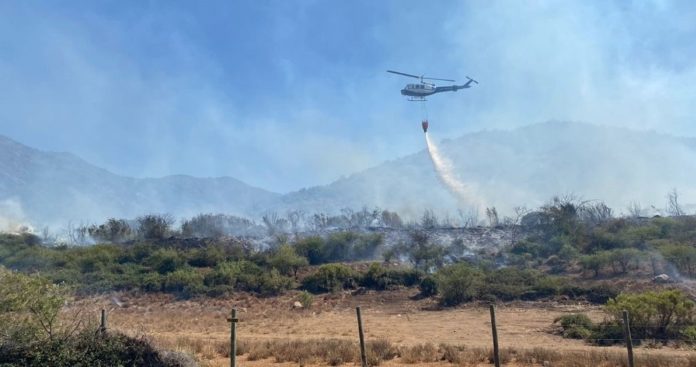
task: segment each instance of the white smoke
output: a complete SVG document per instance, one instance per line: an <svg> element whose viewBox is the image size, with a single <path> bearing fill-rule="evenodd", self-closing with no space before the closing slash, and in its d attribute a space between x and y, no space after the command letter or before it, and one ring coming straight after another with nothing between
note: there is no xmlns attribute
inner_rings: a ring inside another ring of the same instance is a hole
<svg viewBox="0 0 696 367"><path fill-rule="evenodd" d="M16 233L33 232L33 228L28 222L23 212L21 204L16 199L7 199L3 200L0 200L0 232Z"/></svg>
<svg viewBox="0 0 696 367"><path fill-rule="evenodd" d="M436 172L439 179L450 192L459 202L460 206L465 207L474 207L479 212L486 207L485 203L476 193L476 189L471 184L466 185L458 179L454 172L453 165L446 157L442 155L436 144L429 139L429 135L426 131L425 136L428 152Z"/></svg>

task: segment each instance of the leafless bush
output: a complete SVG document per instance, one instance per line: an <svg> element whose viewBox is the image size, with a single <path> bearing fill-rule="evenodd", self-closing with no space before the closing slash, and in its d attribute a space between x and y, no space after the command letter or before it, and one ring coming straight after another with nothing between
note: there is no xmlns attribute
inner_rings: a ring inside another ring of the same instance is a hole
<svg viewBox="0 0 696 367"><path fill-rule="evenodd" d="M301 210L291 210L286 213L287 220L290 224L292 232L295 233L299 232L301 230L305 220L305 212Z"/></svg>
<svg viewBox="0 0 696 367"><path fill-rule="evenodd" d="M229 340L223 340L221 341L214 342L214 347L218 355L225 358L229 358L231 353L231 348ZM253 344L248 341L244 340L238 340L236 347L236 355L239 356L250 353L252 349Z"/></svg>
<svg viewBox="0 0 696 367"><path fill-rule="evenodd" d="M668 193L668 201L666 210L669 215L678 217L685 215L685 213L679 202L678 190L674 189Z"/></svg>
<svg viewBox="0 0 696 367"><path fill-rule="evenodd" d="M354 343L342 340L331 340L326 343L321 343L319 353L322 358L330 365L335 366L351 362L357 361L358 357L357 349L357 345Z"/></svg>
<svg viewBox="0 0 696 367"><path fill-rule="evenodd" d="M497 209L494 207L489 207L491 208L486 208L486 216L488 220L488 223L490 227L497 227L499 224L499 219Z"/></svg>
<svg viewBox="0 0 696 367"><path fill-rule="evenodd" d="M262 216L262 220L267 229L269 235L274 236L280 233L285 233L287 230L288 220L279 216L277 212L269 212Z"/></svg>
<svg viewBox="0 0 696 367"><path fill-rule="evenodd" d="M514 358L517 353L516 349L510 348L503 348L499 350L499 362L502 364L507 364L511 362ZM494 362L493 353L492 349L490 352L489 358L489 362L492 363Z"/></svg>
<svg viewBox="0 0 696 367"><path fill-rule="evenodd" d="M636 219L642 217L646 215L645 210L641 205L639 202L630 202L627 208L628 216L629 218Z"/></svg>
<svg viewBox="0 0 696 367"><path fill-rule="evenodd" d="M273 348L275 343L271 341L264 341L262 342L258 342L250 344L249 352L247 358L249 361L253 361L265 359L270 358L273 354Z"/></svg>
<svg viewBox="0 0 696 367"><path fill-rule="evenodd" d="M422 228L427 229L431 229L436 228L439 226L439 222L438 218L433 210L426 210L421 218L421 219L420 223Z"/></svg>
<svg viewBox="0 0 696 367"><path fill-rule="evenodd" d="M598 225L608 221L613 218L613 210L607 206L604 202L588 202L578 208L580 219L586 223L593 225Z"/></svg>
<svg viewBox="0 0 696 367"><path fill-rule="evenodd" d="M476 227L479 222L479 211L475 208L470 208L465 211L461 209L458 209L458 213L460 220L461 226L464 228L469 228Z"/></svg>
<svg viewBox="0 0 696 367"><path fill-rule="evenodd" d="M440 358L440 354L437 348L433 344L429 343L421 344L408 347L404 347L400 348L399 353L402 362L409 364L412 364L424 362L437 362Z"/></svg>
<svg viewBox="0 0 696 367"><path fill-rule="evenodd" d="M392 212L387 210L382 211L380 221L383 226L390 228L400 228L403 226L403 222L400 216L396 212Z"/></svg>
<svg viewBox="0 0 696 367"><path fill-rule="evenodd" d="M439 348L443 355L441 359L450 363L455 364L462 364L465 360L463 351L466 349L462 346L457 346L445 344L440 344Z"/></svg>
<svg viewBox="0 0 696 367"><path fill-rule="evenodd" d="M368 361L368 365L373 366L379 365L382 361L394 359L398 355L398 351L392 344L392 343L385 339L378 339L380 340L370 341L366 343L366 352Z"/></svg>
<svg viewBox="0 0 696 367"><path fill-rule="evenodd" d="M171 227L174 222L173 216L166 214L159 215L157 214L149 214L137 218L136 220L138 224L138 234L145 239L162 239L168 236L171 231Z"/></svg>
<svg viewBox="0 0 696 367"><path fill-rule="evenodd" d="M556 350L544 348L537 347L530 350L525 350L518 354L517 359L520 362L533 364L534 363L542 363L545 361L557 361L562 359L562 354Z"/></svg>
<svg viewBox="0 0 696 367"><path fill-rule="evenodd" d="M223 214L201 214L184 221L181 225L181 233L184 238L219 238L223 236L244 236L260 232L259 231L260 226L246 218Z"/></svg>

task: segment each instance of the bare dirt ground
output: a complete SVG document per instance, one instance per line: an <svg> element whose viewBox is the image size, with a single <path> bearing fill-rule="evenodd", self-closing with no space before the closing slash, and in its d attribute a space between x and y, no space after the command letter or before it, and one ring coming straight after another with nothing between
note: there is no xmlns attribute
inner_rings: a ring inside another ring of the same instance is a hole
<svg viewBox="0 0 696 367"><path fill-rule="evenodd" d="M241 294L225 299L178 300L168 295L148 295L138 296L118 294L78 300L72 305L98 317L99 309L108 309L108 327L132 335L145 335L160 345L171 348L188 349L210 366L225 366L229 363L218 350L229 341L230 326L226 319L233 307L238 308L238 338L242 341L329 339L343 339L357 341L356 306L361 306L366 339L371 340L385 339L398 346L412 346L425 343L459 345L470 347L491 348L490 310L484 305L468 305L456 308L440 309L430 300L414 300L415 290L403 290L353 295L346 293L316 296L310 309L292 309L298 294L290 294L282 297L262 298ZM564 314L582 312L599 322L606 316L599 307L579 303L517 302L497 306L497 323L501 348L511 347L517 349L551 348L556 351L624 351L619 347L594 347L577 340L568 340L552 333L554 319ZM692 350L668 347L653 349L639 347L636 353L683 356L694 354ZM276 363L272 360L243 362L243 366L295 366L297 363ZM383 363L384 366L401 365L398 360ZM421 365L442 366L448 363L438 362L433 364L417 363ZM123 305L117 306L115 300Z"/></svg>

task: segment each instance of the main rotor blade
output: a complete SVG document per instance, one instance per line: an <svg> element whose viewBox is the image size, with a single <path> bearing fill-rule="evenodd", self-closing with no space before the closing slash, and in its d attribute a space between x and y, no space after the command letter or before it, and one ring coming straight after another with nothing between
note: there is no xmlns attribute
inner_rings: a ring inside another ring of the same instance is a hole
<svg viewBox="0 0 696 367"><path fill-rule="evenodd" d="M431 80L446 81L451 82L455 82L455 80L447 79L435 78L425 77L421 78L424 79Z"/></svg>
<svg viewBox="0 0 696 367"><path fill-rule="evenodd" d="M387 72L396 74L406 76L415 78L419 79L422 77L414 75L400 72L391 70L387 70Z"/></svg>

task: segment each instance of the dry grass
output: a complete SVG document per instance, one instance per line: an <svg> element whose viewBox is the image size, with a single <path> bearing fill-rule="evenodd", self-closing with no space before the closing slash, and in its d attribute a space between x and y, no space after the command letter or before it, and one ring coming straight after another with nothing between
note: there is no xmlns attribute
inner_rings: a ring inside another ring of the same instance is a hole
<svg viewBox="0 0 696 367"><path fill-rule="evenodd" d="M408 364L412 364L426 362L435 362L440 360L441 356L439 350L433 344L429 343L419 344L412 346L408 347L403 347L399 349L399 354L401 361Z"/></svg>
<svg viewBox="0 0 696 367"><path fill-rule="evenodd" d="M216 358L219 354L214 343L209 342L201 339L186 337L180 337L175 340L173 345L169 347L176 351L181 351L189 353L200 356L205 359L211 359Z"/></svg>
<svg viewBox="0 0 696 367"><path fill-rule="evenodd" d="M258 361L260 366L268 366L291 363L300 366L338 366L346 364L360 364L359 343L341 339L304 339L282 340L242 340L238 342L238 356L244 356L246 361ZM494 361L491 348L469 347L458 345L442 344L438 346L428 343L397 347L386 339L368 342L366 352L369 366L378 366L388 362L388 366L401 365L426 365L434 363L462 366L488 366ZM500 361L505 366L542 366L546 365L554 367L627 367L626 352L620 349L596 348L588 350L560 351L550 348L535 347L530 349L514 348L502 348L500 352ZM168 346L171 349L195 355L203 362L229 358L229 343L225 341L214 341L208 342L181 336ZM664 367L696 367L696 354L674 355L638 350L635 358L637 366Z"/></svg>
<svg viewBox="0 0 696 367"><path fill-rule="evenodd" d="M385 339L381 339L374 341L370 341L366 343L366 354L368 365L373 366L378 366L384 361L390 360L395 358L398 354L398 349L392 343Z"/></svg>
<svg viewBox="0 0 696 367"><path fill-rule="evenodd" d="M625 351L609 350L600 348L588 351L569 351L559 352L551 349L541 348L536 348L529 350L518 350L510 349L505 353L510 357L508 361L514 361L519 364L532 366L543 365L546 361L550 366L559 367L582 367L589 366L606 367L627 366L627 357ZM635 356L635 362L636 366L666 367L689 366L696 367L696 356L676 356L663 354L643 353L637 353Z"/></svg>
<svg viewBox="0 0 696 367"><path fill-rule="evenodd" d="M413 300L405 293L382 292L356 296L340 293L315 297L311 310L292 310L297 294L272 298L258 298L247 295L233 295L231 299L177 300L163 296L150 295L128 298L128 307L114 309L109 316L110 327L128 334L147 335L162 348L195 355L202 364L212 366L227 366L229 362L229 324L225 319L233 306L239 310L237 353L245 366L254 367L274 366L359 365L359 351L354 307L361 304L369 365L386 367L404 365L435 366L451 365L468 366L491 366L490 320L488 308L473 305L436 311L424 311L431 306L428 300ZM556 317L564 314L581 312L589 314L595 322L605 317L600 309L588 305L541 303L516 303L499 306L497 316L502 360L509 366L542 366L545 360L553 367L573 367L586 366L613 367L625 365L625 350L620 347L594 347L577 340L568 340L549 332ZM658 349L642 347L636 348L636 366L677 367L696 367L696 354L683 345L679 348L665 347ZM91 314L98 315L98 309L110 307L109 297L81 300L77 307L92 307Z"/></svg>

